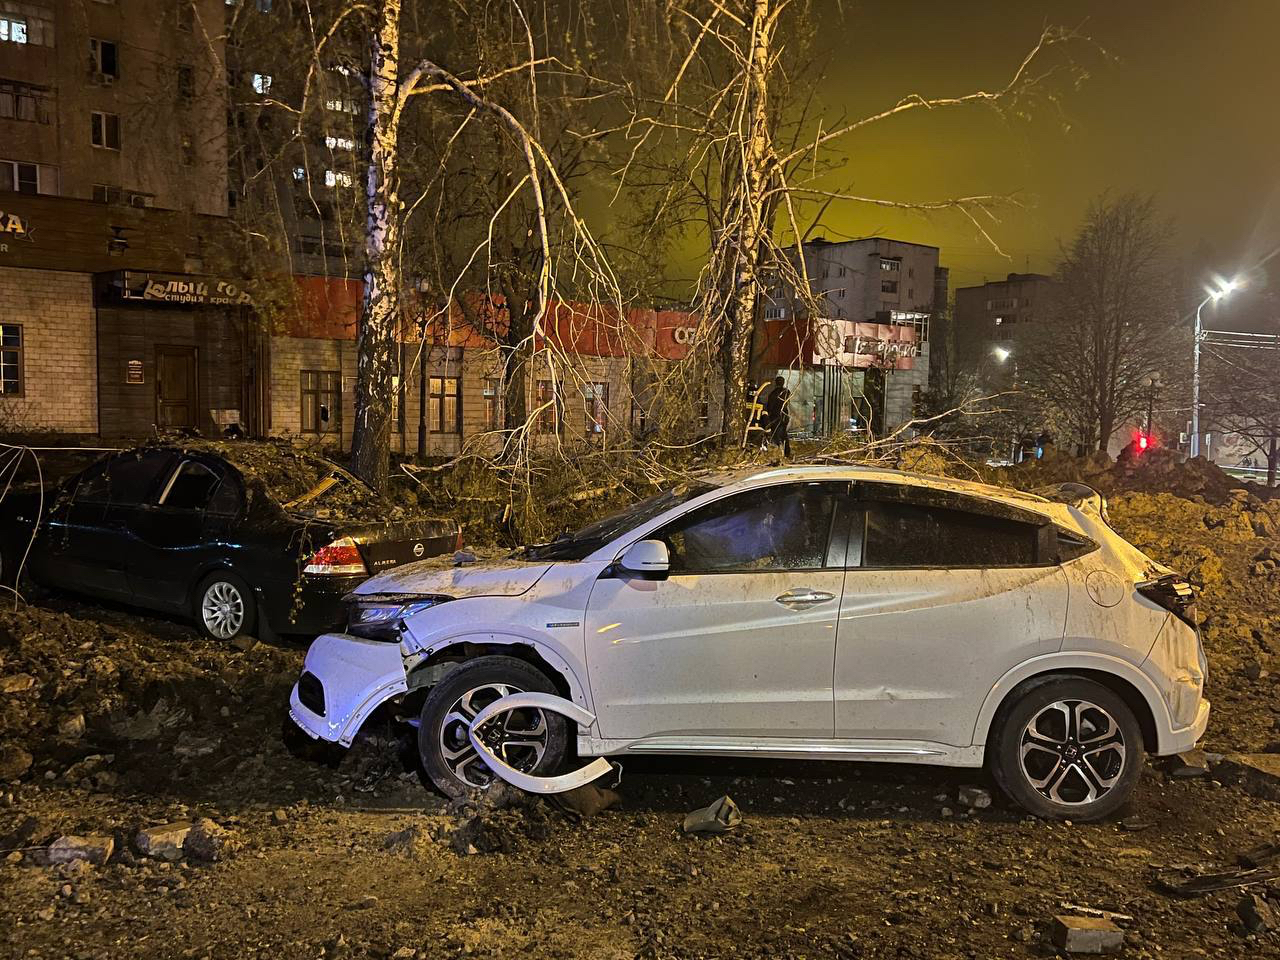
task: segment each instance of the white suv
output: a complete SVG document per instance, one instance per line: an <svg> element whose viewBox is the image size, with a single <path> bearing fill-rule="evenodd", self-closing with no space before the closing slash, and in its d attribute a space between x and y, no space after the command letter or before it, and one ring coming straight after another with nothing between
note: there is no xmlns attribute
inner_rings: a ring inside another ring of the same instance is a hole
<svg viewBox="0 0 1280 960"><path fill-rule="evenodd" d="M578 755L673 754L867 760L979 767L986 763L1008 796L1035 814L1084 820L1106 817L1131 795L1147 753L1165 755L1189 749L1204 734L1210 707L1202 695L1206 670L1188 585L1109 529L1103 500L1089 488L1066 484L1043 497L989 486L882 469L835 466L717 474L691 481L545 545L524 548L502 562L443 568L426 560L371 579L353 594L348 632L315 639L291 699L291 716L310 736L347 746L376 707L390 700L417 726L422 763L434 782L451 796L490 783L493 775L474 749L470 720L489 703L518 691L557 694L595 716L575 733ZM557 770L570 754L570 724L562 714L536 708L510 712L486 732L485 743L516 770L543 775Z"/></svg>

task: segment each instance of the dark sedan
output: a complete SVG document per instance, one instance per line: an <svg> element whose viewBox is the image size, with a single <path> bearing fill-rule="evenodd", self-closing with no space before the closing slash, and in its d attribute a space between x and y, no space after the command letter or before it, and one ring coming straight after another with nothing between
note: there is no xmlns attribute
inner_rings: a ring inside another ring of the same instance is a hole
<svg viewBox="0 0 1280 960"><path fill-rule="evenodd" d="M369 487L328 460L282 443L200 441L152 445L108 455L52 488L10 489L0 519L0 552L5 580L12 580L20 569L40 584L190 617L208 637L222 640L275 633L320 633L345 623L344 595L368 576L407 562L451 552L461 544L456 521L415 517L374 495Z"/></svg>

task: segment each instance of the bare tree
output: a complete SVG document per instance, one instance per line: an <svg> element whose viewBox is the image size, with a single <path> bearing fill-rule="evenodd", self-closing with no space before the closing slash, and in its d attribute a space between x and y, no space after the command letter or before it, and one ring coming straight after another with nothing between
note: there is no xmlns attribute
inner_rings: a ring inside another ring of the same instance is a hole
<svg viewBox="0 0 1280 960"><path fill-rule="evenodd" d="M1158 216L1153 198L1130 195L1114 199L1103 197L1092 204L1074 241L1064 250L1057 274L1059 289L1051 311L1027 342L1028 356L1020 363L1023 379L1053 407L1086 448L1105 451L1118 426L1144 409L1147 393L1141 381L1156 371L1169 383L1187 351L1186 332L1178 326L1177 295L1167 248L1168 225Z"/></svg>

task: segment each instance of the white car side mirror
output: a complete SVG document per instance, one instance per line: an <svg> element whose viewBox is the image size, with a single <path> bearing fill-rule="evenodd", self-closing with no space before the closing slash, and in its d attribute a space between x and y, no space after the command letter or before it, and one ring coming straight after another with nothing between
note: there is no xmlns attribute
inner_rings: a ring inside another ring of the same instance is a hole
<svg viewBox="0 0 1280 960"><path fill-rule="evenodd" d="M619 566L626 571L649 579L660 580L666 579L669 573L670 561L668 549L666 543L660 540L641 540L631 545L622 555L619 560Z"/></svg>

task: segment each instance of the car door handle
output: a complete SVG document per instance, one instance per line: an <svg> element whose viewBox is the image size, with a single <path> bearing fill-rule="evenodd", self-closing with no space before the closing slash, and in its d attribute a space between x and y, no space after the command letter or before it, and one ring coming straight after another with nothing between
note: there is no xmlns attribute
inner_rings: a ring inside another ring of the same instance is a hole
<svg viewBox="0 0 1280 960"><path fill-rule="evenodd" d="M795 604L804 605L818 604L828 602L834 599L834 595L828 592L818 591L810 589L799 589L789 591L777 597L775 601L786 606Z"/></svg>

